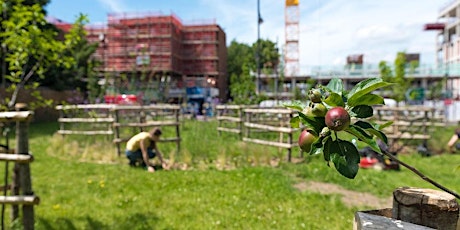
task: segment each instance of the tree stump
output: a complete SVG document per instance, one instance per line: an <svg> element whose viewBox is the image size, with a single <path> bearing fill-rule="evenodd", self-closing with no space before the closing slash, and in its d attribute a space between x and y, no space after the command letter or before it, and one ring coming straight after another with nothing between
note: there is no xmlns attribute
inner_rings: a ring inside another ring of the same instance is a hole
<svg viewBox="0 0 460 230"><path fill-rule="evenodd" d="M453 195L441 191L430 189L416 188L404 187L396 189L393 193L394 201L393 199L392 218L412 223L437 229L452 230L457 230L457 222L459 218L459 205Z"/></svg>

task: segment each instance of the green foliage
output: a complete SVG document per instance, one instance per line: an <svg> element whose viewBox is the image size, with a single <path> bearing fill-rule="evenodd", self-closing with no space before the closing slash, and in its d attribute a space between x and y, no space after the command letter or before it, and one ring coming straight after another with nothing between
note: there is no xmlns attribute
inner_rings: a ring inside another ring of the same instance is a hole
<svg viewBox="0 0 460 230"><path fill-rule="evenodd" d="M47 73L47 77L39 81L41 84L57 90L62 90L79 88L83 91L90 90L89 94L91 94L90 98L93 99L100 94L97 89L98 76L94 69L101 65L101 61L91 58L98 46L98 43L89 43L86 39L86 35L87 33L84 27L88 22L87 16L80 14L68 32L64 35L65 39L64 41L65 48L62 52L62 56L68 57L74 61L70 67L55 65L52 66Z"/></svg>
<svg viewBox="0 0 460 230"><path fill-rule="evenodd" d="M394 70L392 70L384 60L379 63L380 74L382 79L387 82L394 83L394 84L390 89L391 93L390 97L394 99L397 103L405 100L405 95L407 91L411 86L414 77L406 77L406 71L408 63L407 64L405 52L398 52L394 62ZM410 72L413 72L414 68L419 64L415 62L409 63Z"/></svg>
<svg viewBox="0 0 460 230"><path fill-rule="evenodd" d="M22 5L20 0L19 4L13 5L9 11L9 15L7 19L2 20L1 25L3 29L0 34L0 38L7 51L4 55L5 60L8 64L8 72L5 77L10 84L7 90L12 95L1 99L0 104L6 109L11 109L16 102L19 92L23 89L32 89L34 95L40 99L39 94L35 90L39 85L32 77L45 78L44 74L48 68L54 64L56 65L70 67L73 61L71 58L61 55L66 45L63 43L55 40L56 34L52 29L43 29L47 23L41 5L37 4L31 5ZM6 5L4 0L0 0L0 4L5 8Z"/></svg>
<svg viewBox="0 0 460 230"><path fill-rule="evenodd" d="M239 76L244 73L243 72L243 66L249 66L251 70L252 69L255 69L255 65L253 59L253 52L250 46L247 45L242 43L238 43L237 41L233 40L227 48L227 69L229 76L230 76L234 75Z"/></svg>
<svg viewBox="0 0 460 230"><path fill-rule="evenodd" d="M359 119L352 124L339 132L346 132L354 137L358 140L364 142L377 152L381 152L374 137L377 137L386 143L387 139L384 133L379 130L380 127L366 120L360 120L360 118L367 118L373 115L372 105L383 104L383 97L371 93L372 91L391 85L380 78L372 78L361 81L349 91L345 91L342 80L335 78L329 82L327 86L320 86L310 91L310 95L314 95L313 90L323 95L316 99L319 103L324 105L330 109L336 107L344 107L350 117ZM327 163L332 162L339 173L348 178L354 178L357 174L359 168L358 166L360 157L357 148L348 140L342 140L333 127L329 126L327 122L328 114L324 116L313 115L305 112L305 108L312 106L310 105L303 105L299 102L295 102L284 106L298 111L298 116L291 119L291 125L296 128L303 127L310 130L320 136L318 140L312 144L312 148L309 153L312 154L323 154L324 158Z"/></svg>
<svg viewBox="0 0 460 230"><path fill-rule="evenodd" d="M250 46L246 44L239 43L233 40L227 50L228 54L227 61L227 66L228 74L230 77L230 94L234 103L243 104L252 104L257 103L264 99L264 95L257 95L256 92L255 78L250 75L251 72L256 73L257 71L256 59L257 47L257 42L256 42ZM266 74L272 74L277 67L280 56L276 48L276 44L268 40L259 40L260 60L259 66L262 72Z"/></svg>
<svg viewBox="0 0 460 230"><path fill-rule="evenodd" d="M230 79L231 83L230 88L231 96L233 99L233 103L238 104L255 104L259 102L258 96L255 89L256 88L255 83L253 79L249 74L249 69L247 66L243 66L243 71L241 75L237 75L233 74Z"/></svg>

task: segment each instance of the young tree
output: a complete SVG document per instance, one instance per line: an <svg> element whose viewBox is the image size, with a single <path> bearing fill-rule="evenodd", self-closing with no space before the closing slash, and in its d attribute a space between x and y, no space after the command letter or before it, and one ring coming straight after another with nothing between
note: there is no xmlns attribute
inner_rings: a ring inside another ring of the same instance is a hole
<svg viewBox="0 0 460 230"><path fill-rule="evenodd" d="M407 64L405 52L398 52L396 58L394 62L394 70L390 69L392 68L384 61L380 61L379 66L380 74L383 80L390 83L395 83L391 88L391 97L399 104L400 102L405 100L406 93L411 86L413 79L412 77L406 77L406 70ZM410 63L411 70L413 70L418 63L414 63Z"/></svg>
<svg viewBox="0 0 460 230"><path fill-rule="evenodd" d="M257 47L257 43L252 44L252 46L234 41L233 40L227 50L228 54L227 61L227 66L228 74L231 76L230 81L230 94L233 98L236 104L236 100L240 101L244 101L244 104L253 103L257 103L262 100L265 96L256 94L255 77L250 75L251 72L256 73L257 69L255 58ZM260 50L260 69L267 74L272 74L277 66L278 62L280 56L276 48L276 44L268 40L259 40ZM253 90L249 92L243 90ZM237 94L239 98L235 98ZM244 96L247 98L240 98Z"/></svg>
<svg viewBox="0 0 460 230"><path fill-rule="evenodd" d="M255 92L255 83L253 79L249 73L249 67L243 65L243 71L240 75L236 75L234 72L231 76L230 92L233 99L233 103L238 104L251 104L258 103L258 98Z"/></svg>
<svg viewBox="0 0 460 230"><path fill-rule="evenodd" d="M76 32L67 34L64 41L57 40L57 32L51 28L46 26L47 24L43 8L40 4L28 5L21 4L22 0L17 0L18 4L8 5L5 0L0 0L0 11L6 11L5 7L10 7L8 18L1 21L2 30L0 33L0 40L6 51L3 55L7 64L7 73L4 75L8 85L7 90L7 96L0 99L0 106L4 109L12 109L16 103L19 94L22 90L27 89L31 90L32 94L37 100L29 105L32 109L39 106L48 105L52 102L43 99L37 90L41 80L45 78L46 71L51 67L59 67L70 68L75 65L75 58L71 55L66 55L65 51L74 50L78 49L77 45L82 38L82 35L77 27ZM75 25L80 25L86 20L81 16Z"/></svg>

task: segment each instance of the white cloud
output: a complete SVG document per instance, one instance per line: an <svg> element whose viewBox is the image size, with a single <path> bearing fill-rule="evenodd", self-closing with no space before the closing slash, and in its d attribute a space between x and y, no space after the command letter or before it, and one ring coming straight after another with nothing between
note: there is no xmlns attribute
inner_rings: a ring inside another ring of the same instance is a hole
<svg viewBox="0 0 460 230"><path fill-rule="evenodd" d="M110 12L124 12L129 11L131 10L127 3L125 1L121 0L97 0L100 4Z"/></svg>

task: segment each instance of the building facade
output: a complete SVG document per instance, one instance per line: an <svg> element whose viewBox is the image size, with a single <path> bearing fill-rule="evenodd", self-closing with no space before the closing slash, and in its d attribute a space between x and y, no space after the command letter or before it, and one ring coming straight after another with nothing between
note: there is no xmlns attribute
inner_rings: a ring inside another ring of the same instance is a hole
<svg viewBox="0 0 460 230"><path fill-rule="evenodd" d="M132 91L155 91L147 96L143 93L143 97L152 97L151 101L156 101L160 98L164 100L182 102L188 98L195 98L217 97L223 101L227 100L228 90L226 34L220 26L213 20L201 23L185 24L174 14L168 15L152 13L117 13L108 15L108 24L103 26L90 26L86 28L88 33L87 38L89 42L100 42L94 57L102 61L101 72L116 79L125 76L129 79L129 84ZM152 86L146 88L146 84Z"/></svg>

